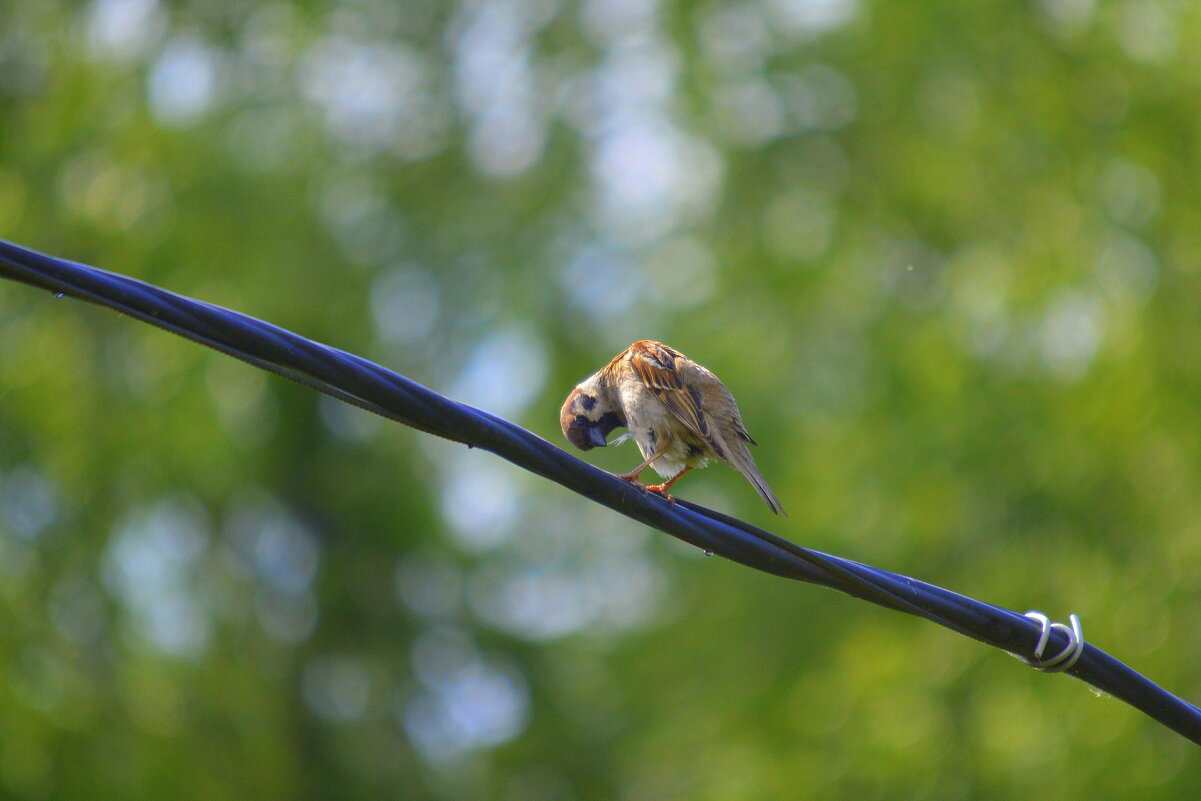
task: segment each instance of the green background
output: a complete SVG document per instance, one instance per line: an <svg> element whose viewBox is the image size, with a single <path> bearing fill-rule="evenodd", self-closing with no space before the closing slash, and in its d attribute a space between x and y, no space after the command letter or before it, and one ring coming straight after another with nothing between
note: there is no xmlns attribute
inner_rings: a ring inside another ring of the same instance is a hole
<svg viewBox="0 0 1201 801"><path fill-rule="evenodd" d="M203 2L10 0L0 5L0 236L245 312L374 360L561 443L556 411L570 387L637 338L659 338L713 369L738 397L762 470L792 516L774 519L742 477L722 465L683 480L678 494L750 520L802 544L909 574L1012 609L1081 614L1088 639L1187 699L1201 699L1201 10L1179 2L754 0L667 4L648 0L425 2ZM1197 748L1130 708L930 624L702 555L487 455L406 430L104 309L0 283L0 795L21 799L406 798L521 799L1181 799L1201 789ZM610 470L630 469L638 456L631 443L587 457Z"/></svg>

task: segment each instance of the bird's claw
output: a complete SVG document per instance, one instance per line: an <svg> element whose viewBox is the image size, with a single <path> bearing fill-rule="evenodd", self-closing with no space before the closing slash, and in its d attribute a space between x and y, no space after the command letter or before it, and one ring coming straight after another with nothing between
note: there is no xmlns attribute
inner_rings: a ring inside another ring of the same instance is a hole
<svg viewBox="0 0 1201 801"><path fill-rule="evenodd" d="M667 500L671 506L675 505L676 501L675 497L670 494L667 490L669 485L665 484L659 484L657 485L644 485L645 490L656 493Z"/></svg>
<svg viewBox="0 0 1201 801"><path fill-rule="evenodd" d="M628 474L613 474L617 477L628 482L641 491L645 495L648 491L648 486L639 480L636 475Z"/></svg>
<svg viewBox="0 0 1201 801"><path fill-rule="evenodd" d="M668 492L671 482L652 485L648 485L639 480L638 474L629 473L627 474L613 474L618 477L632 484L637 488L645 495L650 492L652 492L667 500L670 505L674 506L677 500Z"/></svg>

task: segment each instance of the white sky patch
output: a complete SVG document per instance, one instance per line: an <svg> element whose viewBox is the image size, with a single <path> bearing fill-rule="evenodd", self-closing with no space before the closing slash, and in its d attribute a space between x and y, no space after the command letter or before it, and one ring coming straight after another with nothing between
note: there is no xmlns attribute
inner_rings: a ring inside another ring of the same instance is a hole
<svg viewBox="0 0 1201 801"><path fill-rule="evenodd" d="M465 634L455 629L436 629L419 637L412 650L415 672L422 685L422 690L398 704L397 715L414 745L432 762L445 764L470 752L501 745L521 733L528 717L529 691L523 678L517 670L495 659L481 655Z"/></svg>
<svg viewBox="0 0 1201 801"><path fill-rule="evenodd" d="M495 548L509 539L513 532L521 506L522 495L514 474L515 468L494 458L488 458L478 453L459 451L450 459L443 474L441 490L441 503L442 513L456 542L469 552L481 552Z"/></svg>
<svg viewBox="0 0 1201 801"><path fill-rule="evenodd" d="M546 640L566 636L587 628L626 629L637 626L659 609L665 581L651 559L636 553L607 553L584 557L584 564L564 564L552 567L535 564L509 565L487 565L472 579L469 597L475 614L484 621L511 634L532 640Z"/></svg>
<svg viewBox="0 0 1201 801"><path fill-rule="evenodd" d="M468 142L468 153L480 172L499 178L513 177L526 171L535 165L542 155L547 135L545 122L529 110L518 107L496 108L480 118L471 130Z"/></svg>
<svg viewBox="0 0 1201 801"><path fill-rule="evenodd" d="M631 248L648 245L681 226L704 218L713 209L722 183L722 162L716 149L703 138L687 132L673 120L672 106L682 62L674 48L655 32L654 14L640 14L633 31L623 24L605 28L606 51L598 66L574 79L563 96L563 113L590 143L589 163L593 186L591 216L600 237Z"/></svg>
<svg viewBox="0 0 1201 801"><path fill-rule="evenodd" d="M1151 63L1163 63L1176 54L1179 40L1179 24L1169 9L1169 4L1152 0L1129 0L1117 6L1115 18L1114 33L1119 43L1130 58L1136 61Z"/></svg>
<svg viewBox="0 0 1201 801"><path fill-rule="evenodd" d="M200 504L192 498L166 498L151 506L133 510L114 530L107 549L104 579L110 593L122 599L140 633L161 650L174 655L193 656L203 651L207 644L211 628L208 609L196 586L198 563L208 549L208 521Z"/></svg>
<svg viewBox="0 0 1201 801"><path fill-rule="evenodd" d="M581 20L583 29L595 42L605 42L624 39L647 33L653 29L657 21L658 5L657 0L587 0L581 11Z"/></svg>
<svg viewBox="0 0 1201 801"><path fill-rule="evenodd" d="M255 492L240 500L231 513L224 533L246 575L255 581L253 608L256 619L266 632L282 642L297 643L307 639L316 625L318 610L311 588L321 564L321 545L316 532L275 497L265 492Z"/></svg>
<svg viewBox="0 0 1201 801"><path fill-rule="evenodd" d="M1081 32L1092 19L1096 4L1095 0L1040 0L1039 5L1049 20L1063 32L1069 34L1075 34Z"/></svg>
<svg viewBox="0 0 1201 801"><path fill-rule="evenodd" d="M604 195L603 200L608 206L627 209L626 215L633 218L654 212L677 196L683 176L683 141L678 131L664 119L643 118L628 121L616 126L601 137L594 163L593 172Z"/></svg>
<svg viewBox="0 0 1201 801"><path fill-rule="evenodd" d="M320 561L320 547L316 534L298 519L285 511L282 505L273 500L246 504L235 511L229 525L229 532L240 552L252 567L255 575L267 586L288 594L298 594L308 589L315 577Z"/></svg>
<svg viewBox="0 0 1201 801"><path fill-rule="evenodd" d="M60 510L57 487L41 472L29 466L20 466L0 478L0 520L8 530L25 539L33 539L41 535L59 516Z"/></svg>
<svg viewBox="0 0 1201 801"><path fill-rule="evenodd" d="M599 137L592 161L592 172L598 189L597 216L608 233L620 241L641 245L662 236L681 223L701 214L714 203L721 183L721 161L713 147L703 140L683 133L664 116L649 114L621 120Z"/></svg>
<svg viewBox="0 0 1201 801"><path fill-rule="evenodd" d="M859 0L767 0L766 5L769 13L783 31L804 36L814 36L834 30L851 22L859 12Z"/></svg>
<svg viewBox="0 0 1201 801"><path fill-rule="evenodd" d="M561 276L563 287L575 307L602 321L617 317L630 310L640 298L639 284L633 279L637 270L628 252L597 242L587 242L577 249L565 260Z"/></svg>
<svg viewBox="0 0 1201 801"><path fill-rule="evenodd" d="M166 21L160 10L157 0L93 0L88 10L87 21L87 38L92 51L98 55L119 60L135 60L142 57L166 27Z"/></svg>
<svg viewBox="0 0 1201 801"><path fill-rule="evenodd" d="M587 113L581 121L583 130L593 135L603 133L608 127L656 113L661 114L664 106L670 101L678 81L681 67L679 54L668 43L655 38L639 38L613 47L593 73L584 89L587 99L585 106Z"/></svg>
<svg viewBox="0 0 1201 801"><path fill-rule="evenodd" d="M496 415L510 419L519 416L540 393L546 380L547 366L545 350L540 340L524 327L510 326L487 336L475 349L449 389L449 395L456 400L475 406Z"/></svg>
<svg viewBox="0 0 1201 801"><path fill-rule="evenodd" d="M214 103L218 80L219 55L198 39L186 37L170 41L150 68L148 82L149 100L152 113L160 123L180 126L188 124L209 110Z"/></svg>
<svg viewBox="0 0 1201 801"><path fill-rule="evenodd" d="M431 335L439 318L441 306L441 293L437 282L431 272L416 265L404 264L394 266L378 275L373 283L370 299L372 317L378 337L389 344L404 345L421 342Z"/></svg>
<svg viewBox="0 0 1201 801"><path fill-rule="evenodd" d="M341 35L330 35L314 43L304 56L298 77L303 94L324 112L326 129L334 139L371 150L387 150L403 158L420 159L433 155L443 146L449 122L448 113L428 87L432 77L430 67L420 53L391 41L365 41Z"/></svg>
<svg viewBox="0 0 1201 801"><path fill-rule="evenodd" d="M1098 351L1104 329L1104 309L1097 299L1076 291L1064 291L1051 304L1042 317L1039 334L1043 359L1048 368L1065 381L1074 381L1081 377L1092 364Z"/></svg>
<svg viewBox="0 0 1201 801"><path fill-rule="evenodd" d="M547 136L545 113L538 88L529 41L531 30L539 24L538 10L515 2L493 2L475 5L467 11L454 49L455 61L454 71L459 105L472 119L468 141L468 153L478 169L485 174L501 178L515 176L529 169L540 159Z"/></svg>

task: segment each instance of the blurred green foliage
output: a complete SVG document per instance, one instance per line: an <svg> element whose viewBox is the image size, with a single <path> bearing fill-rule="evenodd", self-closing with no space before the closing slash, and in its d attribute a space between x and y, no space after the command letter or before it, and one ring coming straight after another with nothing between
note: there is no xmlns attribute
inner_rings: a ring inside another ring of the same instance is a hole
<svg viewBox="0 0 1201 801"><path fill-rule="evenodd" d="M774 520L738 474L719 466L682 481L681 495L756 521L797 542L910 574L1009 608L1081 613L1089 639L1186 698L1201 699L1201 180L1201 9L1157 0L909 3L856 0L589 0L205 2L10 0L0 5L0 236L252 314L380 362L449 395L514 419L558 443L557 408L570 386L638 337L661 338L717 371L738 396L764 471L793 517ZM0 284L0 796L27 799L397 798L546 799L1176 799L1196 796L1201 770L1196 748L1133 710L940 629L819 589L783 582L695 553L484 454L429 440L107 311ZM630 444L593 458L608 469L629 469L638 457Z"/></svg>

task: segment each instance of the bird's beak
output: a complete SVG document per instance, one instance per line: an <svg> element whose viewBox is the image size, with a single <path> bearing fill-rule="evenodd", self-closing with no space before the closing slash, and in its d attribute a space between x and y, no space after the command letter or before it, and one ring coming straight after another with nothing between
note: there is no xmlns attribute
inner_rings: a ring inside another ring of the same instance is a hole
<svg viewBox="0 0 1201 801"><path fill-rule="evenodd" d="M587 440L592 447L605 447L607 443L605 435L599 427L594 425L587 428Z"/></svg>

